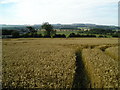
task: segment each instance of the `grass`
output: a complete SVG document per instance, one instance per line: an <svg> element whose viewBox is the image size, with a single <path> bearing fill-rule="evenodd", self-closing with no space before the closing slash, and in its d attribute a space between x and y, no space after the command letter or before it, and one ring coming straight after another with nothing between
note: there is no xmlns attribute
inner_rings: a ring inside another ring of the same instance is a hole
<svg viewBox="0 0 120 90"><path fill-rule="evenodd" d="M111 46L119 44L118 43L118 39L116 38L60 38L31 38L20 38L18 39L3 39L3 57L2 55L3 61L2 60L3 72L2 70L3 75L2 82L3 88L13 88L17 87L22 88L65 88L80 87L88 87L90 82L87 76L89 71L94 73L94 75L95 76L89 76L91 77L98 78L97 74L101 74L101 72L94 72L94 71L96 67L97 68L99 68L99 65L98 65L94 68L94 64L91 67L91 71L90 70L89 68L85 69L90 65L86 66L85 62L83 62L83 57L90 59L89 58L89 56L92 55L96 57L95 55L100 56L98 57L102 58L100 55L104 56L102 51L100 51L100 54L93 50L93 53L89 52L89 51L85 53L84 52L80 53L79 49L83 50L86 48L94 49L99 46L107 45ZM104 66L99 69L103 68L103 72L105 70L104 65L105 65L101 60L100 64L98 59L93 59L96 61L92 62L95 63L103 65ZM110 60L110 62L116 63L115 60ZM110 58L108 55L104 60L106 60ZM110 63L107 63L107 67L108 69ZM117 70L112 69L114 73ZM109 76L108 73L107 76ZM86 80L86 82L83 81ZM85 55L87 56L82 56ZM92 56L91 59L92 61ZM110 76L113 77L115 76ZM105 80L107 79L102 79Z"/></svg>

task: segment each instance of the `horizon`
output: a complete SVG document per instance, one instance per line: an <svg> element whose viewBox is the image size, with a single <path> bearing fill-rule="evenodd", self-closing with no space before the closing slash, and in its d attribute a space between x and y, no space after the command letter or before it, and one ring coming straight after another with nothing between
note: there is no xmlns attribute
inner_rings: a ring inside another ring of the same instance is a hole
<svg viewBox="0 0 120 90"><path fill-rule="evenodd" d="M51 23L47 22L52 25L54 24L58 25L56 24L66 25L79 24L89 24L94 25L107 26L113 26L120 27L117 25L113 25L101 24L89 23ZM1 25L42 25L44 23L39 23L37 24L0 24Z"/></svg>
<svg viewBox="0 0 120 90"><path fill-rule="evenodd" d="M94 23L97 25L118 26L118 4L119 0L108 0L110 1L98 0L95 1L91 0L57 0L59 1L53 0L46 0L48 1L42 0L1 0L0 3L0 21L1 19L0 24L19 25L32 24L30 25L37 24L41 24L45 21L49 22L50 24L54 23L67 24L80 23L84 24L85 23L90 24Z"/></svg>

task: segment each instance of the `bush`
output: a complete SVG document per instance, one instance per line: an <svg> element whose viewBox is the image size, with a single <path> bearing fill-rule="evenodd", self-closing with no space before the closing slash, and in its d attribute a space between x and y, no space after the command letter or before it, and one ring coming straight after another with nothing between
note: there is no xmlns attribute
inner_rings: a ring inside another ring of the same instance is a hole
<svg viewBox="0 0 120 90"><path fill-rule="evenodd" d="M69 36L70 37L80 37L80 34L71 33Z"/></svg>
<svg viewBox="0 0 120 90"><path fill-rule="evenodd" d="M105 37L103 35L99 35L99 37Z"/></svg>
<svg viewBox="0 0 120 90"><path fill-rule="evenodd" d="M26 34L19 35L24 38L28 38L29 37L29 33L24 33Z"/></svg>
<svg viewBox="0 0 120 90"><path fill-rule="evenodd" d="M13 38L18 38L19 36L19 32L17 31L13 31L11 34Z"/></svg>
<svg viewBox="0 0 120 90"><path fill-rule="evenodd" d="M96 35L83 35L72 33L68 36L71 37L96 37Z"/></svg>
<svg viewBox="0 0 120 90"><path fill-rule="evenodd" d="M38 38L42 38L43 37L42 34L38 34Z"/></svg>
<svg viewBox="0 0 120 90"><path fill-rule="evenodd" d="M65 34L56 34L52 37L55 38L66 38Z"/></svg>
<svg viewBox="0 0 120 90"><path fill-rule="evenodd" d="M75 37L76 36L75 33L71 33L68 37Z"/></svg>
<svg viewBox="0 0 120 90"><path fill-rule="evenodd" d="M46 38L50 38L52 37L48 35L46 35L42 37Z"/></svg>
<svg viewBox="0 0 120 90"><path fill-rule="evenodd" d="M14 31L12 30L2 29L2 35L12 35L10 34Z"/></svg>
<svg viewBox="0 0 120 90"><path fill-rule="evenodd" d="M26 38L30 38L34 37L35 38L39 38L43 37L42 34L37 34L36 32L34 33L28 33L21 35L21 37Z"/></svg>
<svg viewBox="0 0 120 90"><path fill-rule="evenodd" d="M119 35L117 34L113 35L111 36L113 37L119 37Z"/></svg>
<svg viewBox="0 0 120 90"><path fill-rule="evenodd" d="M32 37L38 38L42 37L42 34L37 34L37 32L33 33Z"/></svg>

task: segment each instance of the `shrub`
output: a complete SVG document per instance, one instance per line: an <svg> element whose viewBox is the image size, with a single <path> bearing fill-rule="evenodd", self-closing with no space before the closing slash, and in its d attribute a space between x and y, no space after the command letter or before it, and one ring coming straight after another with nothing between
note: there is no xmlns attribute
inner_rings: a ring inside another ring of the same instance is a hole
<svg viewBox="0 0 120 90"><path fill-rule="evenodd" d="M45 38L51 38L51 36L47 35L42 36Z"/></svg>
<svg viewBox="0 0 120 90"><path fill-rule="evenodd" d="M96 37L96 35L83 35L72 33L68 36L71 37Z"/></svg>
<svg viewBox="0 0 120 90"><path fill-rule="evenodd" d="M18 38L19 36L19 32L18 31L14 31L11 33L13 38Z"/></svg>
<svg viewBox="0 0 120 90"><path fill-rule="evenodd" d="M66 38L65 34L56 34L52 37L55 38Z"/></svg>
<svg viewBox="0 0 120 90"><path fill-rule="evenodd" d="M105 37L103 35L99 35L99 37Z"/></svg>
<svg viewBox="0 0 120 90"><path fill-rule="evenodd" d="M75 37L76 36L75 33L71 33L68 37Z"/></svg>
<svg viewBox="0 0 120 90"><path fill-rule="evenodd" d="M119 35L115 34L117 35L112 35L112 37L119 37Z"/></svg>

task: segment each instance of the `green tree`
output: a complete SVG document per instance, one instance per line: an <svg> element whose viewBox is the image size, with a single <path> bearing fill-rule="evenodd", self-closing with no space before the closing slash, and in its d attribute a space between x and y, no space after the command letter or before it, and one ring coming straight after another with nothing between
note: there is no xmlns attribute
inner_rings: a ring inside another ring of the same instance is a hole
<svg viewBox="0 0 120 90"><path fill-rule="evenodd" d="M11 33L12 37L17 38L19 37L19 31L14 31Z"/></svg>
<svg viewBox="0 0 120 90"><path fill-rule="evenodd" d="M42 24L41 28L46 30L46 36L50 36L54 34L55 33L53 29L53 26L47 22L46 22Z"/></svg>
<svg viewBox="0 0 120 90"><path fill-rule="evenodd" d="M37 31L31 26L27 26L28 30L29 28L30 33L35 33Z"/></svg>

